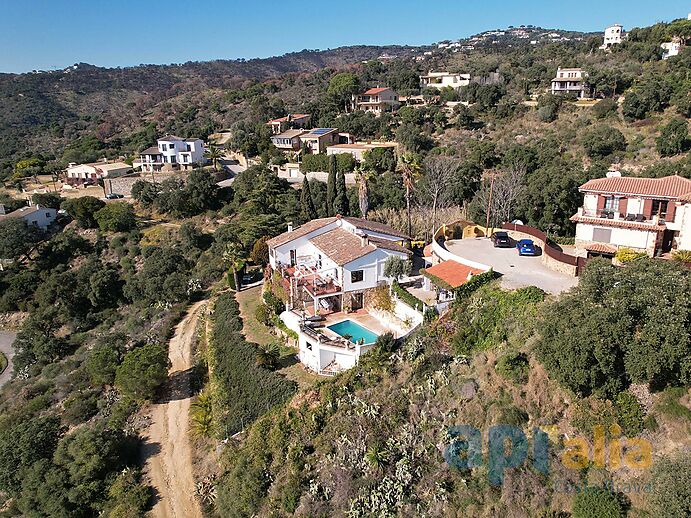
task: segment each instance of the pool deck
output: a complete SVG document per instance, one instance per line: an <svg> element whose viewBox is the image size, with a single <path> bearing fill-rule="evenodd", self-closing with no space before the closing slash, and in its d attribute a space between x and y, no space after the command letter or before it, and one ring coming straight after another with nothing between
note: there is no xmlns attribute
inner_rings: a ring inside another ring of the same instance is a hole
<svg viewBox="0 0 691 518"><path fill-rule="evenodd" d="M367 310L359 310L357 311L348 313L342 312L338 312L328 315L323 323L325 328L345 320L350 320L371 331L378 336L390 332L396 333L381 322L375 317L367 312ZM333 331L327 330L329 332Z"/></svg>

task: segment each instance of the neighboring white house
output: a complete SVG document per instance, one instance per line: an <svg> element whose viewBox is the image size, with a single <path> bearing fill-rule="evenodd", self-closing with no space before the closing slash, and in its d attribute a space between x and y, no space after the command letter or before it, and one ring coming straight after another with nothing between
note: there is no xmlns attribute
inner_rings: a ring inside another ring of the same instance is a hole
<svg viewBox="0 0 691 518"><path fill-rule="evenodd" d="M620 247L643 251L652 256L676 250L691 250L691 180L676 175L658 178L623 177L617 172L610 172L607 177L588 181L578 189L585 195L583 205L571 219L576 223L576 247L591 256L596 255L613 256Z"/></svg>
<svg viewBox="0 0 691 518"><path fill-rule="evenodd" d="M12 218L22 218L29 226L33 226L45 230L54 222L57 216L57 210L52 208L44 207L37 205L30 205L6 214L4 206L0 204L0 221L6 220Z"/></svg>
<svg viewBox="0 0 691 518"><path fill-rule="evenodd" d="M586 80L588 74L580 68L563 68L559 67L557 71L556 76L551 82L551 92L553 95L568 94L574 94L580 98L587 97L589 90Z"/></svg>
<svg viewBox="0 0 691 518"><path fill-rule="evenodd" d="M387 149L393 149L395 154L398 148L398 144L394 142L359 142L361 143L343 144L338 144L326 147L326 151L327 155L348 153L352 155L357 162L361 162L364 158L365 153L374 149L380 148Z"/></svg>
<svg viewBox="0 0 691 518"><path fill-rule="evenodd" d="M669 42L664 42L660 45L663 50L662 60L665 60L671 57L676 56L680 53L683 47L683 41L679 38L675 38Z"/></svg>
<svg viewBox="0 0 691 518"><path fill-rule="evenodd" d="M603 44L600 48L604 50L609 48L615 45L622 43L624 35L624 30L622 26L618 24L614 24L606 28L604 34L604 39Z"/></svg>
<svg viewBox="0 0 691 518"><path fill-rule="evenodd" d="M388 258L393 256L408 260L411 254L404 245L408 238L403 234L383 224L357 218L336 216L312 220L297 228L289 227L288 231L267 241L270 265L288 295L288 310L281 317L288 327L296 331L299 337L300 359L311 369L322 374L338 372L355 364L362 353L372 346L377 335L390 330L399 330L394 334L403 335L404 324L387 324L369 310L375 289L392 281L384 275L384 266ZM318 325L326 319L335 324L355 325L355 329L370 331L369 339L351 340L345 333L332 331L330 326ZM411 315L410 326L418 324L421 319Z"/></svg>
<svg viewBox="0 0 691 518"><path fill-rule="evenodd" d="M166 170L190 169L202 164L206 161L204 157L205 151L204 142L200 139L185 139L172 135L168 135L157 140L157 146L152 147L143 151L140 156L140 161L135 164L141 166L142 170L147 172Z"/></svg>
<svg viewBox="0 0 691 518"><path fill-rule="evenodd" d="M132 166L120 161L110 162L105 159L104 161L86 164L78 164L70 163L66 170L66 180L69 185L95 184L100 179L109 178L113 178L124 175L132 170Z"/></svg>
<svg viewBox="0 0 691 518"><path fill-rule="evenodd" d="M422 88L429 87L435 87L440 89L446 87L450 87L457 90L470 84L471 76L470 74L454 74L447 72L434 72L430 71L427 75L420 76L420 85Z"/></svg>

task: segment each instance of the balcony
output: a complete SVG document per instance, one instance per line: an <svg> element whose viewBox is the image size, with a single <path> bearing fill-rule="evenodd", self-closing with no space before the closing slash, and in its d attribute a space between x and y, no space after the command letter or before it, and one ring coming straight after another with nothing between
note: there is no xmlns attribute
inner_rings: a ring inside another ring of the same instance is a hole
<svg viewBox="0 0 691 518"><path fill-rule="evenodd" d="M342 292L342 286L336 281L336 271L325 272L319 269L316 265L312 266L308 264L302 264L297 266L281 267L280 270L287 289L294 287L303 287L308 294L314 298L338 294Z"/></svg>
<svg viewBox="0 0 691 518"><path fill-rule="evenodd" d="M637 213L621 213L617 210L609 209L606 208L595 210L579 207L576 217L594 218L607 220L620 221L658 225L665 223L665 214L655 215L649 218L643 214Z"/></svg>

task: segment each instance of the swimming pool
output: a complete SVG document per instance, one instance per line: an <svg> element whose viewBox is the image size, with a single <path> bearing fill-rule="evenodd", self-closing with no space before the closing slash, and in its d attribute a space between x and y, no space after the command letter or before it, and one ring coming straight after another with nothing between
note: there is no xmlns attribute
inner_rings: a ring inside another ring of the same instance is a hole
<svg viewBox="0 0 691 518"><path fill-rule="evenodd" d="M351 320L345 320L327 327L332 331L344 337L347 337L352 343L356 344L361 340L363 340L363 344L374 344L379 336Z"/></svg>

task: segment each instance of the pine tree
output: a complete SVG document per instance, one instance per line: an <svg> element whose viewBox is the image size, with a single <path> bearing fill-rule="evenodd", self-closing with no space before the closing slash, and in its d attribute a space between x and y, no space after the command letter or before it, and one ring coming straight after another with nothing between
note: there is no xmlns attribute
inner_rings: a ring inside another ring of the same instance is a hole
<svg viewBox="0 0 691 518"><path fill-rule="evenodd" d="M347 196L346 186L345 181L345 172L339 172L337 176L336 185L336 194L334 202L333 209L335 214L339 214L343 216L347 216L349 211L349 202Z"/></svg>
<svg viewBox="0 0 691 518"><path fill-rule="evenodd" d="M305 175L302 186L300 199L301 207L301 218L305 221L309 221L317 218L317 212L313 202L309 183Z"/></svg>
<svg viewBox="0 0 691 518"><path fill-rule="evenodd" d="M326 210L327 216L331 216L335 215L334 208L334 204L336 196L336 176L337 178L336 155L330 155L328 165L328 175L326 199Z"/></svg>

